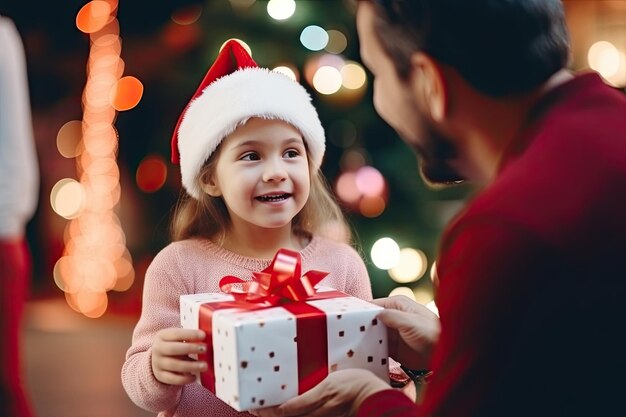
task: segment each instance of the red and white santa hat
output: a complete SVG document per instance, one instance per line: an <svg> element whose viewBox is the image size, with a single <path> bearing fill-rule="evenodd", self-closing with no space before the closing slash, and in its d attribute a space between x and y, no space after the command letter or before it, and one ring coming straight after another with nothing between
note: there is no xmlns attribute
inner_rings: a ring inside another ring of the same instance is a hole
<svg viewBox="0 0 626 417"><path fill-rule="evenodd" d="M318 169L321 164L325 150L325 134L316 110L311 102L311 97L302 85L281 73L264 68L260 68L238 41L230 40L223 47L218 56L179 118L171 140L172 162L180 165L183 186L192 197L199 199L202 194L198 179L202 167L224 138L252 117L283 120L299 129L308 148L314 169Z"/></svg>

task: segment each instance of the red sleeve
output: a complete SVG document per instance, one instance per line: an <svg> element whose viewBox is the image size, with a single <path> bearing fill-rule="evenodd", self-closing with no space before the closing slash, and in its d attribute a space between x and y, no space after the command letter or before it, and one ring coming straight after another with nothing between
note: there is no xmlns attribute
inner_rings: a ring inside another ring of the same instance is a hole
<svg viewBox="0 0 626 417"><path fill-rule="evenodd" d="M356 417L416 417L417 406L403 393L397 390L385 390L377 393L371 396L364 401L357 412Z"/></svg>
<svg viewBox="0 0 626 417"><path fill-rule="evenodd" d="M436 296L441 321L442 331L431 362L431 368L434 373L425 389L419 412L419 416L434 416L457 417L489 415L499 386L507 383L506 369L516 344L516 335L529 299L538 279L537 270L542 270L541 265L546 265L546 248L539 244L539 240L523 229L493 218L474 220L462 222L462 229L457 228L444 237L438 264L439 287Z"/></svg>

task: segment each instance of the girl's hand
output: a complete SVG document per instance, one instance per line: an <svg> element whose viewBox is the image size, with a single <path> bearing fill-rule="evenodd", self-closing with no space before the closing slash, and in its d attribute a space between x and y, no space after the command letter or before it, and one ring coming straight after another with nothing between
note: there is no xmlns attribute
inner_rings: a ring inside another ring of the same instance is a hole
<svg viewBox="0 0 626 417"><path fill-rule="evenodd" d="M157 380L165 384L176 385L184 385L195 381L196 374L207 369L207 363L203 361L198 361L189 357L190 354L196 354L206 352L207 347L203 342L206 336L204 331L178 328L168 328L159 331L156 335L154 343L152 347L152 356L151 361L153 374Z"/></svg>

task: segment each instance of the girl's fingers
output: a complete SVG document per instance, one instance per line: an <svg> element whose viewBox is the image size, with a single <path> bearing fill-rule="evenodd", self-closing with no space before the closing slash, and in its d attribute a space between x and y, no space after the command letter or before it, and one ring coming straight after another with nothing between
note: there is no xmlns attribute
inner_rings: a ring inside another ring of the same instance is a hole
<svg viewBox="0 0 626 417"><path fill-rule="evenodd" d="M162 357L156 359L154 364L159 370L167 372L172 372L180 374L196 374L205 371L207 368L207 363L203 361L187 360L169 357Z"/></svg>
<svg viewBox="0 0 626 417"><path fill-rule="evenodd" d="M202 342L205 340L206 334L204 331L200 330L177 328L169 328L161 330L157 334L157 338L158 338L164 341L174 342L178 341L183 342Z"/></svg>
<svg viewBox="0 0 626 417"><path fill-rule="evenodd" d="M165 356L186 356L192 354L199 354L207 352L207 347L205 343L176 342L155 342L153 348L153 352Z"/></svg>
<svg viewBox="0 0 626 417"><path fill-rule="evenodd" d="M196 378L196 376L192 374L181 374L173 372L165 371L161 371L158 376L158 380L163 383L171 385L185 385L194 382Z"/></svg>

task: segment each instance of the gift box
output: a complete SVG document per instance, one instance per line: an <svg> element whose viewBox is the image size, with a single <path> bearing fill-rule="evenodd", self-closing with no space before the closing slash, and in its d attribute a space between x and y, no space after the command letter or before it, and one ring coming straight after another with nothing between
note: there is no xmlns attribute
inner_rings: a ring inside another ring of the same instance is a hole
<svg viewBox="0 0 626 417"><path fill-rule="evenodd" d="M292 270L285 274L283 269L276 275L276 257L268 269L262 272L268 279L264 281L257 273L255 281L240 282L246 284L246 291L228 294L216 293L181 295L180 302L182 328L203 329L207 334L207 354L198 355L198 359L207 361L209 369L199 375L199 382L234 409L242 411L277 405L310 389L334 371L351 368L368 369L384 380L388 380L387 330L383 323L376 319L381 307L327 287L314 287L307 278L315 277L312 282L321 280L315 273L299 276L299 253L286 252L297 261L290 263ZM304 282L305 292L293 297L284 296L298 292L283 283L290 280ZM232 277L227 277L223 289L233 284Z"/></svg>

